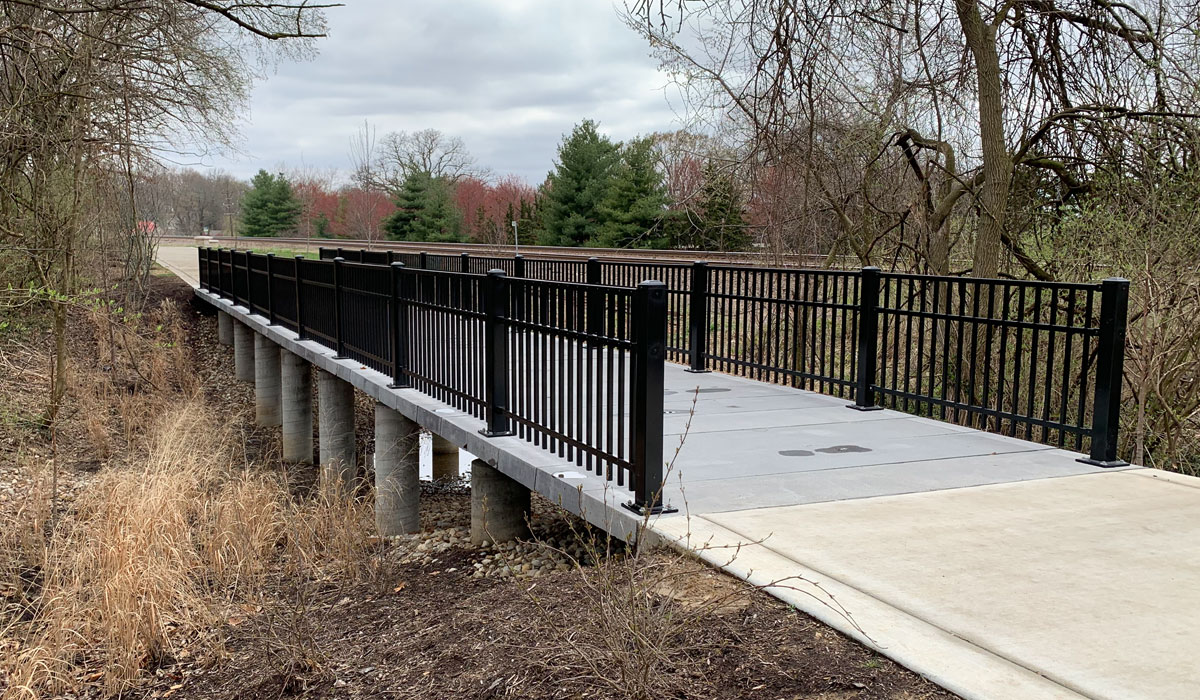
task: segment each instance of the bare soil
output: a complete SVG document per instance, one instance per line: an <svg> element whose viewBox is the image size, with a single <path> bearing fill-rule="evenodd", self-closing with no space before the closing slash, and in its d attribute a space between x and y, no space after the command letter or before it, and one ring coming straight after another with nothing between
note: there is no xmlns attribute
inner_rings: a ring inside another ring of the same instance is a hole
<svg viewBox="0 0 1200 700"><path fill-rule="evenodd" d="M617 663L593 665L585 658L619 659L622 648L612 622L626 613L599 605L621 605L621 596L599 596L598 589L630 582L629 593L651 616L689 619L654 647L656 658L643 665L655 678L656 697L848 700L949 698L953 695L771 597L726 576L669 553L612 557L595 566L581 566L528 579L471 576L488 551L460 543L418 562L406 563L385 545L377 555L388 562L379 575L354 581L331 578L302 580L275 575L258 601L242 605L202 648L180 649L145 670L145 681L126 695L132 698L220 698L260 700L283 698L501 698L560 699L629 697ZM233 379L232 351L216 342L216 321L209 310L192 304L192 290L172 278L154 278L155 304L169 298L186 309L188 342L209 400L243 425L247 460L269 464L278 450L278 430L251 427L252 388ZM0 506L21 481L14 463L49 453L48 436L15 419L0 423ZM57 450L67 486L86 489L88 476L107 463L90 454L81 415L73 414L59 431ZM469 494L465 490L431 491L422 499L423 522L428 529L469 523ZM543 502L538 505L542 536L576 524ZM34 389L4 383L5 405L34 405ZM371 404L363 400L359 416L360 450L368 449ZM76 363L97 362L83 331L73 350ZM315 469L288 467L298 492L315 480ZM640 586L646 571L677 584L668 587ZM637 616L630 617L627 653L636 653ZM11 349L5 356L15 363L25 356ZM98 687L82 693L82 697L99 697Z"/></svg>

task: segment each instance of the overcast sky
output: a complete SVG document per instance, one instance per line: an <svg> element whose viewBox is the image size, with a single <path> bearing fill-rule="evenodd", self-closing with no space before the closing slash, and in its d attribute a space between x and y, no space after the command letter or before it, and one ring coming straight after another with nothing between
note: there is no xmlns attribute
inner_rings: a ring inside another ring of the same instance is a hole
<svg viewBox="0 0 1200 700"><path fill-rule="evenodd" d="M455 0L451 2L422 2L411 0L345 0L347 6L328 10L329 36L319 42L320 55L311 61L285 64L255 87L243 132L242 155L209 158L204 163L247 178L259 169L302 166L349 171L349 140L366 119L380 136L391 131L431 128L462 138L479 163L500 175L513 172L534 185L541 182L551 167L561 136L582 118L595 118L609 136L620 141L638 134L676 128L666 77L659 73L644 41L621 22L611 0Z"/></svg>

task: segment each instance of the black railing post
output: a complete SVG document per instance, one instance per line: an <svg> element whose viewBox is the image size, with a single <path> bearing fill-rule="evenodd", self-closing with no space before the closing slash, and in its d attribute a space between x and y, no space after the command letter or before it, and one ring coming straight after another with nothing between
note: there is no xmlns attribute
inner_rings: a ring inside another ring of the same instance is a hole
<svg viewBox="0 0 1200 700"><path fill-rule="evenodd" d="M206 248L199 245L197 249L198 261L199 283L199 288L206 291L207 261L207 257Z"/></svg>
<svg viewBox="0 0 1200 700"><path fill-rule="evenodd" d="M322 260L327 259L327 253L330 249L323 246L318 246L318 259Z"/></svg>
<svg viewBox="0 0 1200 700"><path fill-rule="evenodd" d="M427 254L424 250L418 254L419 265L419 269L425 270L429 269L428 266Z"/></svg>
<svg viewBox="0 0 1200 700"><path fill-rule="evenodd" d="M226 279L223 264L221 274L222 296L236 303L236 298L233 293L233 253L232 249L225 249L229 259L228 270L228 278Z"/></svg>
<svg viewBox="0 0 1200 700"><path fill-rule="evenodd" d="M488 437L495 437L513 435L508 418L508 331L507 318L509 283L504 270L493 269L488 271L484 284L485 329L484 333L485 355L484 378L486 427L479 432Z"/></svg>
<svg viewBox="0 0 1200 700"><path fill-rule="evenodd" d="M686 371L694 373L704 373L709 371L706 367L708 335L708 309L709 283L708 264L702 261L694 261L691 271L689 307L689 367Z"/></svg>
<svg viewBox="0 0 1200 700"><path fill-rule="evenodd" d="M879 410L883 407L875 405L874 384L877 377L878 347L878 310L881 270L876 267L866 267L861 270L860 279L858 321L857 373L855 388L855 403L849 407L862 411Z"/></svg>
<svg viewBox="0 0 1200 700"><path fill-rule="evenodd" d="M514 272L513 276L519 278L525 278L525 258L521 255L518 254L513 256Z"/></svg>
<svg viewBox="0 0 1200 700"><path fill-rule="evenodd" d="M344 260L345 259L344 250L342 247L337 247L336 252L335 259L340 258Z"/></svg>
<svg viewBox="0 0 1200 700"><path fill-rule="evenodd" d="M631 403L631 484L635 496L634 501L623 504L626 508L642 515L677 511L662 502L664 475L663 444L663 408L665 373L667 288L661 281L642 281L634 292L631 323L633 333Z"/></svg>
<svg viewBox="0 0 1200 700"><path fill-rule="evenodd" d="M461 266L460 271L464 273L470 273L470 255L467 253L462 253L460 257L461 262Z"/></svg>
<svg viewBox="0 0 1200 700"><path fill-rule="evenodd" d="M1102 281L1101 302L1090 452L1089 457L1079 461L1102 467L1120 467L1128 464L1117 455L1127 318L1129 287L1129 281L1122 278L1109 278Z"/></svg>
<svg viewBox="0 0 1200 700"><path fill-rule="evenodd" d="M298 255L295 258L295 265L294 286L297 334L298 340L305 340L305 327L304 318L302 262L305 260L304 256Z"/></svg>
<svg viewBox="0 0 1200 700"><path fill-rule="evenodd" d="M408 304L402 290L404 267L403 262L392 262L390 266L390 294L389 323L392 357L392 382L388 387L395 389L411 387L406 375L408 364Z"/></svg>
<svg viewBox="0 0 1200 700"><path fill-rule="evenodd" d="M345 352L343 321L343 279L342 281L344 259L340 256L335 258L333 262L334 296L334 311L336 347L336 353L334 359L346 359Z"/></svg>
<svg viewBox="0 0 1200 700"><path fill-rule="evenodd" d="M267 295L268 325L273 326L277 325L273 288L273 269L274 253L268 253L266 257L266 283Z"/></svg>
<svg viewBox="0 0 1200 700"><path fill-rule="evenodd" d="M388 265L392 265L395 261L395 251L390 249L386 251L386 259Z"/></svg>
<svg viewBox="0 0 1200 700"><path fill-rule="evenodd" d="M248 250L243 255L245 263L245 300L248 313L253 314L252 277L251 261L252 251Z"/></svg>
<svg viewBox="0 0 1200 700"><path fill-rule="evenodd" d="M590 335L597 336L603 334L604 294L593 293L590 289L586 295L586 313L585 330ZM586 263L586 275L585 280L587 284L599 286L601 282L601 270L599 258L589 257Z"/></svg>

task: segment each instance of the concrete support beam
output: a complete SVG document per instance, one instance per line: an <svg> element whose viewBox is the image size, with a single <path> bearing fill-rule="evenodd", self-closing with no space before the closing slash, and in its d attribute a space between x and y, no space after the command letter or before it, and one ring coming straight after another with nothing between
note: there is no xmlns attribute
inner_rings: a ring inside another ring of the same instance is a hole
<svg viewBox="0 0 1200 700"><path fill-rule="evenodd" d="M377 403L375 409L375 520L380 536L387 537L416 532L420 527L419 510L419 440L420 430L417 424L393 409Z"/></svg>
<svg viewBox="0 0 1200 700"><path fill-rule="evenodd" d="M295 354L281 349L282 449L282 457L285 462L312 464L314 455L311 370L307 361Z"/></svg>
<svg viewBox="0 0 1200 700"><path fill-rule="evenodd" d="M240 381L253 382L255 378L254 361L254 332L248 326L233 320L235 376Z"/></svg>
<svg viewBox="0 0 1200 700"><path fill-rule="evenodd" d="M234 341L234 334L233 327L234 321L231 315L223 311L218 311L217 315L218 319L218 339L221 345L233 345Z"/></svg>
<svg viewBox="0 0 1200 700"><path fill-rule="evenodd" d="M254 362L255 408L256 424L263 426L281 426L281 385L280 348L270 339L260 334L254 333Z"/></svg>
<svg viewBox="0 0 1200 700"><path fill-rule="evenodd" d="M459 450L456 445L433 433L432 438L432 480L437 481L452 481L459 478Z"/></svg>
<svg viewBox="0 0 1200 700"><path fill-rule="evenodd" d="M319 434L321 477L328 485L338 484L347 491L353 490L356 473L354 390L352 385L323 370L318 370Z"/></svg>
<svg viewBox="0 0 1200 700"><path fill-rule="evenodd" d="M529 535L528 520L531 504L531 493L529 489L481 460L474 460L471 466L471 542L478 545L484 541L503 543Z"/></svg>

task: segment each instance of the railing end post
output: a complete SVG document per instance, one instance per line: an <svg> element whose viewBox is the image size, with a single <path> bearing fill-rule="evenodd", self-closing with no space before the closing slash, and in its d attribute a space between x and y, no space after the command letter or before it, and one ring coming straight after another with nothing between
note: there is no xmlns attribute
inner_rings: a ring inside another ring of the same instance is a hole
<svg viewBox="0 0 1200 700"><path fill-rule="evenodd" d="M1118 453L1120 410L1130 282L1124 278L1109 278L1101 281L1101 301L1096 369L1097 374L1094 392L1091 442L1088 457L1078 460L1091 465L1106 468L1127 466L1128 462L1119 458Z"/></svg>
<svg viewBox="0 0 1200 700"><path fill-rule="evenodd" d="M634 347L632 351L633 365L631 395L631 478L634 489L634 501L623 506L641 515L675 512L672 507L663 503L662 496L665 479L665 467L663 459L663 406L665 382L667 287L662 281L647 280L639 283L634 293L632 319Z"/></svg>

